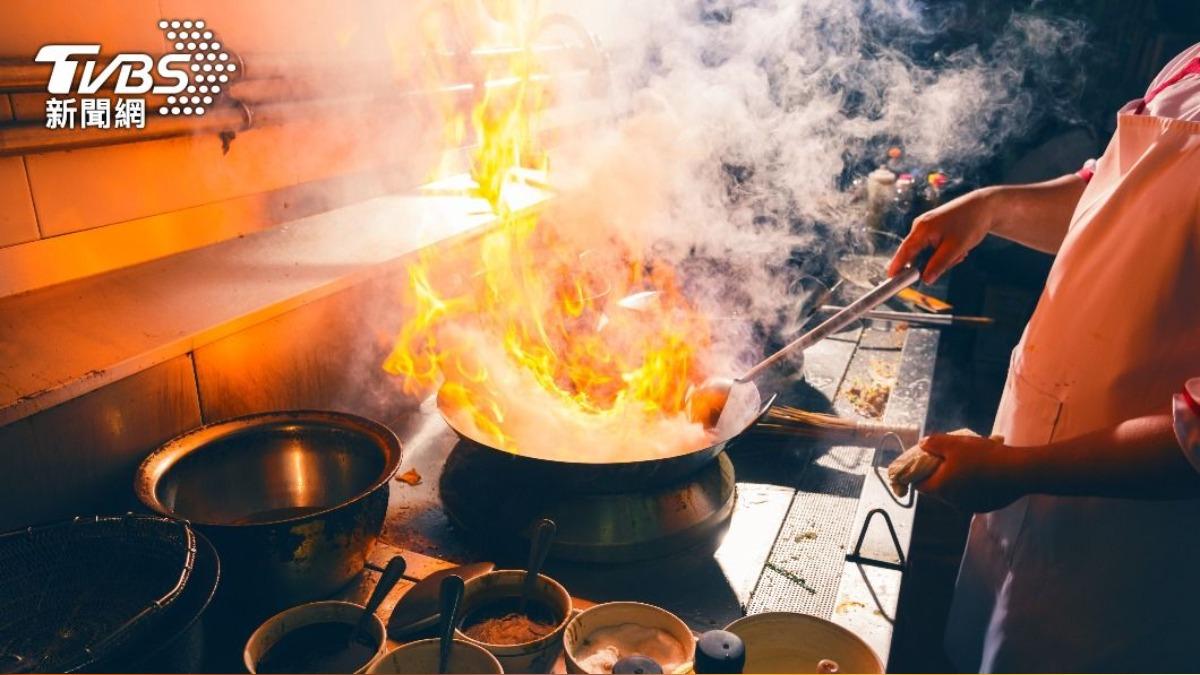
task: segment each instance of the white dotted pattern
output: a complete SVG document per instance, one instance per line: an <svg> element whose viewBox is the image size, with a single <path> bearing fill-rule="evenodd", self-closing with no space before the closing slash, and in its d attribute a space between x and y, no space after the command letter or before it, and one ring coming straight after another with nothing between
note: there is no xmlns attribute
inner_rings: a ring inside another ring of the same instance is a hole
<svg viewBox="0 0 1200 675"><path fill-rule="evenodd" d="M162 115L204 115L222 89L216 83L228 83L237 66L230 58L230 54L222 50L223 46L211 29L206 30L206 23L202 20L163 19L157 24L175 51L188 55L190 59L190 81L186 89L187 95L167 96L166 103L157 110ZM204 96L193 95L198 93Z"/></svg>

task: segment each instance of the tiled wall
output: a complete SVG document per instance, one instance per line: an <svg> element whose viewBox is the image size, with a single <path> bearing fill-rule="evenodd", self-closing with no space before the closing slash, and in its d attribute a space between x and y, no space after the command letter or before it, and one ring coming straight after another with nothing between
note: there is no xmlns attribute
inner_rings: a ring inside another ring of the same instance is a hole
<svg viewBox="0 0 1200 675"><path fill-rule="evenodd" d="M167 440L200 424L255 412L292 409L326 409L347 411L389 423L403 419L417 403L400 395L395 382L379 368L390 346L392 326L348 320L371 306L374 315L388 317L388 280L363 284L309 304L73 400L0 428L0 532L84 514L117 513L138 507L132 490L135 468L147 453Z"/></svg>
<svg viewBox="0 0 1200 675"><path fill-rule="evenodd" d="M0 158L0 296L141 262L273 225L283 219L260 206L269 200L268 193L290 186L310 186L313 192L328 191L324 180L354 174L369 182L380 172L394 172L397 167L421 167L413 173L422 178L434 164L429 153L441 139L427 132L427 121L410 114L383 115L360 101L323 117L301 117L282 125L258 127L239 133L226 148L216 133L123 145ZM69 0L6 0L0 8L0 59L31 60L40 46L53 42L101 43L103 54L124 51L163 53L167 47L156 23L161 18L203 18L233 52L244 58L246 74L254 73L256 54L265 60L287 55L297 61L386 61L414 24L411 14L416 3L372 1L347 4L305 0L107 0L86 3ZM41 122L46 93L0 93L0 122ZM120 246L112 246L106 227L124 231ZM381 81L378 87L401 86L399 64L395 81ZM362 121L368 114L375 121L372 127ZM237 204L229 217L224 204Z"/></svg>

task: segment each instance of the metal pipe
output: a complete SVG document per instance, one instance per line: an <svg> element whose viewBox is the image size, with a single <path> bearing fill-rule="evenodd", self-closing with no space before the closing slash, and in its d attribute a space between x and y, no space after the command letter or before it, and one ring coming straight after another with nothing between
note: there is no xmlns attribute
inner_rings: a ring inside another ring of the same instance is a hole
<svg viewBox="0 0 1200 675"><path fill-rule="evenodd" d="M136 129L47 129L41 121L0 124L0 157L14 156L113 145L183 136L244 130L325 116L344 116L347 109L368 110L387 105L411 105L422 98L436 96L459 96L470 99L479 97L470 84L448 86L437 90L411 90L382 95L378 92L364 92L356 96L305 100L288 100L287 95L295 93L285 84L260 81L236 82L230 89L232 104L214 107L201 117L162 117L148 112L145 128ZM489 89L514 86L518 81L497 80L485 83ZM586 75L588 71L571 71L562 77ZM549 75L536 75L531 78L539 81L550 80Z"/></svg>

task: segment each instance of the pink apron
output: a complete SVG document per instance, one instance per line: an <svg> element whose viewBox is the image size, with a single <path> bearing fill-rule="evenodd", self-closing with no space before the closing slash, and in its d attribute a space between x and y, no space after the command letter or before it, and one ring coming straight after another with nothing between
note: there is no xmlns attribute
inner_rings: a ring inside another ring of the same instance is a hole
<svg viewBox="0 0 1200 675"><path fill-rule="evenodd" d="M1169 412L1172 398L1186 378L1200 371L1200 165L1200 123L1122 113L1116 133L1080 201L1035 312L1013 355L994 430L1014 446L1036 445L1074 437L1136 416ZM1188 671L1200 664L1200 500L1152 501L1030 496L998 511L974 517L945 636L948 653L960 670L989 672L1134 671Z"/></svg>

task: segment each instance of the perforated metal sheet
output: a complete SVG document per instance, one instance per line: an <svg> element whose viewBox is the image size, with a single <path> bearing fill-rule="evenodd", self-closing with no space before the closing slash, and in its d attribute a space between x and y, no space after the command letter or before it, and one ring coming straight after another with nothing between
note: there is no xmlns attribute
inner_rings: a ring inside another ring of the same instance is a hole
<svg viewBox="0 0 1200 675"><path fill-rule="evenodd" d="M748 606L748 613L775 611L802 612L827 618L832 612L844 566L846 547L851 538L857 503L866 476L871 467L873 449L838 446L817 457L802 476L800 490L796 495L759 583Z"/></svg>

